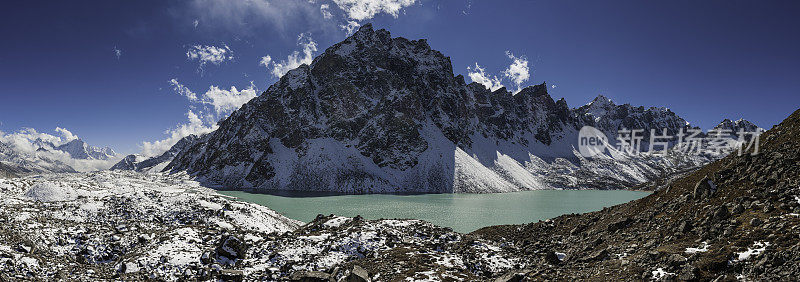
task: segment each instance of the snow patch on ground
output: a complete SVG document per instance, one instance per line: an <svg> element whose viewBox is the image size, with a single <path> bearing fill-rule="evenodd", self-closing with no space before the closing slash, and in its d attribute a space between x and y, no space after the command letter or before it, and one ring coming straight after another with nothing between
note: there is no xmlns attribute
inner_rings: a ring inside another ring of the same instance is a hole
<svg viewBox="0 0 800 282"><path fill-rule="evenodd" d="M86 192L82 190L64 187L56 183L48 182L41 183L38 183L34 185L24 194L26 198L33 201L48 202L71 201L76 199L82 195L86 195Z"/></svg>
<svg viewBox="0 0 800 282"><path fill-rule="evenodd" d="M733 262L736 262L748 260L750 257L759 255L763 253L770 244L769 242L754 242L753 246L749 248L748 249L747 251L736 253L735 258L734 256Z"/></svg>
<svg viewBox="0 0 800 282"><path fill-rule="evenodd" d="M676 273L671 273L666 271L662 268L655 269L657 270L652 271L652 275L655 280L661 279L676 275L674 274Z"/></svg>
<svg viewBox="0 0 800 282"><path fill-rule="evenodd" d="M346 217L336 216L335 217L327 221L323 224L325 227L332 228L336 228L341 226L341 225L346 223L346 222L350 219Z"/></svg>
<svg viewBox="0 0 800 282"><path fill-rule="evenodd" d="M706 242L702 242L700 247L696 248L690 247L685 250L686 253L691 254L701 252L707 252L710 245Z"/></svg>

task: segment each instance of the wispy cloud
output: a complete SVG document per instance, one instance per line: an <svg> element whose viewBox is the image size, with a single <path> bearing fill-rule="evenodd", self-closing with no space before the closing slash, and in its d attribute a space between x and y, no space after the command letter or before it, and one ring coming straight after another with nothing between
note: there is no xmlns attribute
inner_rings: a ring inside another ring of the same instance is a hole
<svg viewBox="0 0 800 282"><path fill-rule="evenodd" d="M340 9L344 10L348 17L354 20L361 21L373 18L376 14L385 13L397 18L401 10L406 7L413 5L416 0L332 0Z"/></svg>
<svg viewBox="0 0 800 282"><path fill-rule="evenodd" d="M238 34L251 34L260 26L268 26L282 32L287 28L300 22L316 19L320 19L320 7L312 1L284 0L191 0L181 10L191 19L199 19L207 27L223 28L230 32Z"/></svg>
<svg viewBox="0 0 800 282"><path fill-rule="evenodd" d="M328 19L330 19L334 17L330 11L330 7L329 4L321 4L320 7L320 11L323 16L323 18Z"/></svg>
<svg viewBox="0 0 800 282"><path fill-rule="evenodd" d="M260 59L259 64L267 68L274 77L281 77L289 71L298 67L303 64L311 64L313 60L313 53L317 51L317 44L307 33L303 33L298 36L297 43L302 49L302 55L300 51L295 51L288 55L287 59L276 63L269 54Z"/></svg>
<svg viewBox="0 0 800 282"><path fill-rule="evenodd" d="M141 146L142 150L141 154L146 157L150 157L157 156L168 150L179 141L183 138L190 135L200 135L211 132L217 128L216 124L207 125L200 117L191 110L186 113L188 119L188 123L183 123L172 129L165 131L168 137L164 139L151 142L142 142Z"/></svg>
<svg viewBox="0 0 800 282"><path fill-rule="evenodd" d="M518 88L514 93L518 92L522 89L521 85L530 78L530 76L527 57L523 56L517 57L509 51L506 51L506 55L512 60L512 62L507 69L503 71L503 75L509 79Z"/></svg>
<svg viewBox="0 0 800 282"><path fill-rule="evenodd" d="M354 21L347 21L347 23L342 25L340 25L340 28L345 31L348 36L354 33L354 32L360 25L358 22Z"/></svg>
<svg viewBox="0 0 800 282"><path fill-rule="evenodd" d="M118 49L116 45L113 49L115 55L118 60L119 60L122 54L122 50Z"/></svg>
<svg viewBox="0 0 800 282"><path fill-rule="evenodd" d="M186 112L187 122L179 124L174 128L165 131L167 137L160 140L149 142L146 141L141 143L142 155L150 157L159 155L166 151L181 139L192 134L197 135L201 135L216 130L218 121L226 117L241 106L257 96L258 90L252 81L247 88L240 90L233 86L228 89L224 89L213 85L204 93L198 97L197 94L184 84L180 83L177 79L173 78L168 81L176 93L187 98L190 103L190 109Z"/></svg>
<svg viewBox="0 0 800 282"><path fill-rule="evenodd" d="M180 95L184 96L192 102L196 102L198 99L195 93L192 91L187 87L179 82L177 79L173 78L174 79L169 80L169 84L172 86L176 93L180 94Z"/></svg>
<svg viewBox="0 0 800 282"><path fill-rule="evenodd" d="M228 45L223 45L222 47L202 45L195 45L190 47L186 54L188 60L200 62L200 70L205 65L209 63L216 65L219 65L223 62L232 60L234 58L233 53Z"/></svg>
<svg viewBox="0 0 800 282"><path fill-rule="evenodd" d="M503 87L500 79L496 76L490 76L485 73L485 69L481 67L476 63L475 63L474 67L467 66L468 74L469 78L473 81L483 85L492 91L494 91Z"/></svg>
<svg viewBox="0 0 800 282"><path fill-rule="evenodd" d="M407 8L415 4L419 0L308 0L304 1L292 0L193 0L181 3L175 15L189 21L201 20L205 27L223 29L227 32L239 35L254 36L264 27L272 29L282 36L291 30L295 30L299 26L307 26L324 30L338 27L349 34L363 21L369 20L380 14L386 14L396 18Z"/></svg>

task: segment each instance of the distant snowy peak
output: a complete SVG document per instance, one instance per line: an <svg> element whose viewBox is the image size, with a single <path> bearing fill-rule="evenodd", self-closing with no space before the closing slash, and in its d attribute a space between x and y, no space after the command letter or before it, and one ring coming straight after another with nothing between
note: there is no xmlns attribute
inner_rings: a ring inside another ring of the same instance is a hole
<svg viewBox="0 0 800 282"><path fill-rule="evenodd" d="M75 139L62 145L55 147L54 149L68 153L72 158L77 159L107 160L112 158L116 156L116 152L114 152L111 148L105 147L101 148L92 146L90 146L80 139Z"/></svg>
<svg viewBox="0 0 800 282"><path fill-rule="evenodd" d="M653 130L660 132L665 129L671 134L675 134L681 129L692 128L689 123L666 107L645 107L641 106L635 107L629 104L616 105L611 99L599 94L593 101L585 105L575 109L576 114L583 117L589 121L589 125L599 128L602 131L613 136L620 130L640 129L646 132Z"/></svg>
<svg viewBox="0 0 800 282"><path fill-rule="evenodd" d="M730 130L731 133L736 133L741 131L748 132L765 131L753 123L747 120L741 119L734 121L729 119L725 119L713 128L718 129Z"/></svg>
<svg viewBox="0 0 800 282"><path fill-rule="evenodd" d="M31 153L27 153L17 150L13 147L7 144L0 142L0 170L4 176L18 176L35 173L64 172L76 172L72 167L60 161L49 158L43 154L39 154L38 151Z"/></svg>
<svg viewBox="0 0 800 282"><path fill-rule="evenodd" d="M585 113L591 115L595 118L600 118L606 116L609 112L614 110L618 106L610 99L601 94L599 95L589 103L585 107Z"/></svg>

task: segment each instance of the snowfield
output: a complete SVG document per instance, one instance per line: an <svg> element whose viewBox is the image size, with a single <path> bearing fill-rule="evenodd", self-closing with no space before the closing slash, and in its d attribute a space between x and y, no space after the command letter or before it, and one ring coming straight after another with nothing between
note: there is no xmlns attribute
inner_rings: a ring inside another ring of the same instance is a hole
<svg viewBox="0 0 800 282"><path fill-rule="evenodd" d="M91 173L52 174L0 180L0 281L20 279L67 280L121 279L178 281L187 279L210 280L222 279L273 280L325 277L339 280L355 275L375 280L411 277L436 281L447 279L468 280L496 276L514 267L524 266L525 262L510 254L512 247L478 239L418 220L364 220L359 217L321 216L306 224L285 217L266 207L238 201L201 185L184 174L141 173L126 171L102 171ZM371 274L356 265L355 260L387 268ZM398 260L416 262L399 266L394 264Z"/></svg>
<svg viewBox="0 0 800 282"><path fill-rule="evenodd" d="M75 278L108 278L117 274L141 272L156 278L173 280L199 269L201 255L210 248L226 233L243 232L257 236L284 233L296 229L302 222L287 218L265 207L236 201L201 186L184 175L143 174L132 172L104 172L73 174L55 174L13 179L0 179L0 258L0 272L8 278L61 278L71 280Z"/></svg>

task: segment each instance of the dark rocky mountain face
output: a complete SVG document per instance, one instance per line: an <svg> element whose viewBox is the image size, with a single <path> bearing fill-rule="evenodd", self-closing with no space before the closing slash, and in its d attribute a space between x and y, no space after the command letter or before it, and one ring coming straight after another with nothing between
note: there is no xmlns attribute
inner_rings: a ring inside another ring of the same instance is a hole
<svg viewBox="0 0 800 282"><path fill-rule="evenodd" d="M740 120L733 121L729 119L725 119L721 122L714 128L717 129L729 130L731 134L735 134L740 131L749 132L754 132L761 129L757 126L751 122L743 119L738 119Z"/></svg>
<svg viewBox="0 0 800 282"><path fill-rule="evenodd" d="M136 155L130 154L132 155L128 155L121 160L110 168L110 170L137 170L138 163Z"/></svg>
<svg viewBox="0 0 800 282"><path fill-rule="evenodd" d="M372 25L365 25L349 38L330 47L310 64L290 71L261 95L248 102L220 123L219 129L179 152L166 169L173 171L187 171L208 182L223 185L230 189L266 189L325 190L355 193L402 192L497 192L569 186L581 181L562 175L548 176L540 172L550 170L552 162L582 164L575 152L578 130L585 125L595 125L609 133L621 128L668 128L672 133L687 126L687 122L665 108L648 108L616 105L600 97L587 106L572 110L563 99L556 101L548 94L546 84L527 87L515 95L502 88L493 92L476 83L466 84L462 75L454 76L449 58L430 48L426 41L391 37L387 30L372 30ZM597 186L617 187L645 181L651 176L665 173L664 162L656 162L652 165L622 164L631 167L634 175L599 175L597 171L579 173L582 177L607 179ZM703 160L691 160L690 165L695 166Z"/></svg>
<svg viewBox="0 0 800 282"><path fill-rule="evenodd" d="M19 173L18 169L14 167L4 164L0 162L0 178L13 178L18 177L20 176L16 173Z"/></svg>

